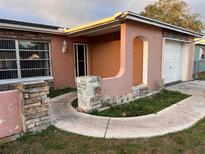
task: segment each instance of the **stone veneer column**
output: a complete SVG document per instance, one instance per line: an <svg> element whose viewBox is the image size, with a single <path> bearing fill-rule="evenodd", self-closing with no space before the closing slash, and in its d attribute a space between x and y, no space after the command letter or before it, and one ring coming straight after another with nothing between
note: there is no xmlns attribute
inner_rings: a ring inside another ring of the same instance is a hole
<svg viewBox="0 0 205 154"><path fill-rule="evenodd" d="M33 81L35 82L30 82L18 83L16 86L20 93L21 106L22 114L23 128L24 132L30 131L32 132L39 131L46 128L50 125L50 122L48 114L49 106L50 102L50 98L46 97L49 92L49 88L46 82L44 81Z"/></svg>
<svg viewBox="0 0 205 154"><path fill-rule="evenodd" d="M96 109L101 107L100 88L100 77L96 76L84 76L80 77L77 77L76 80L77 85L78 101L78 107L86 112Z"/></svg>

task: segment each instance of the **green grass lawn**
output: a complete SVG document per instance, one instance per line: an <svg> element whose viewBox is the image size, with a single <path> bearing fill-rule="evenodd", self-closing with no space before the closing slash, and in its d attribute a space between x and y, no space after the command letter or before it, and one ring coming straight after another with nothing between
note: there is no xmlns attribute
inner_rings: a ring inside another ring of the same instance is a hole
<svg viewBox="0 0 205 154"><path fill-rule="evenodd" d="M0 144L0 153L3 154L70 154L68 153L85 154L96 153L103 154L107 153L114 154L173 154L205 154L205 118L199 122L193 127L189 129L185 130L181 132L169 134L161 137L156 137L148 139L120 139L122 140L114 139L104 139L87 137L66 132L57 129L53 127L50 127L46 130L36 135L28 134L14 141L4 144Z"/></svg>
<svg viewBox="0 0 205 154"><path fill-rule="evenodd" d="M190 96L179 92L170 91L166 90L163 90L163 91L148 97L142 98L132 102L126 104L110 107L110 108L99 112L97 110L90 113L90 114L94 115L112 117L129 117L140 116L155 113L176 103Z"/></svg>
<svg viewBox="0 0 205 154"><path fill-rule="evenodd" d="M71 92L76 91L76 89L75 88L71 88L67 87L65 88L64 88L52 90L49 91L48 97L53 98L57 96L58 96Z"/></svg>

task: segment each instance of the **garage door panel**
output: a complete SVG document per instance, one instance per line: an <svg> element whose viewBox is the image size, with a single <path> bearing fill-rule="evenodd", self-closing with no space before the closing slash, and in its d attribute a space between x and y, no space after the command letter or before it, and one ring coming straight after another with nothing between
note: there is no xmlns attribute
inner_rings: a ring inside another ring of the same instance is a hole
<svg viewBox="0 0 205 154"><path fill-rule="evenodd" d="M179 81L181 78L181 60L182 44L180 42L174 41L167 41L165 42L164 55L164 79L165 83L169 83Z"/></svg>
<svg viewBox="0 0 205 154"><path fill-rule="evenodd" d="M170 83L178 81L179 76L173 72L169 72L171 73L167 73L165 76L165 77L169 84Z"/></svg>

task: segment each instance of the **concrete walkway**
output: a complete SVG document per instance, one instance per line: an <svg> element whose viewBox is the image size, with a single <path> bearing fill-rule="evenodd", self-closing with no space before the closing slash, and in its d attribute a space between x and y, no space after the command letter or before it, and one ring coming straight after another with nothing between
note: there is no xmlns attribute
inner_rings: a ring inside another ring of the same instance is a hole
<svg viewBox="0 0 205 154"><path fill-rule="evenodd" d="M168 133L175 132L188 128L194 125L196 122L205 117L205 81L194 81L185 83L167 88L167 89L177 91L193 95L192 96L155 114L140 117L128 118L116 118L102 117L94 116L78 112L71 106L71 102L76 98L76 93L70 93L59 97L52 100L51 106L50 113L53 123L57 128L70 132L83 135L95 137L110 138L129 138L150 137L163 135Z"/></svg>

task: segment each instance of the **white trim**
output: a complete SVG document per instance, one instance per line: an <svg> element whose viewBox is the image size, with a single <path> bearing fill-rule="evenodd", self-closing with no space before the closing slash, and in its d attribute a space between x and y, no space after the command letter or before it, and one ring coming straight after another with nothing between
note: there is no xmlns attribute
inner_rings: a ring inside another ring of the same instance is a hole
<svg viewBox="0 0 205 154"><path fill-rule="evenodd" d="M29 26L17 25L12 24L0 23L0 29L10 29L14 30L27 31L35 32L44 33L52 34L65 35L64 31L55 30L47 28L41 28Z"/></svg>
<svg viewBox="0 0 205 154"><path fill-rule="evenodd" d="M148 56L149 58L148 53L148 41L143 39L143 84L148 84Z"/></svg>
<svg viewBox="0 0 205 154"><path fill-rule="evenodd" d="M52 64L52 56L51 52L52 52L51 46L51 42L48 42L49 46L49 51L48 49L49 54L49 58L50 66L50 76L53 76L53 72L52 67L53 69Z"/></svg>
<svg viewBox="0 0 205 154"><path fill-rule="evenodd" d="M84 72L87 76L87 59L86 61L87 57L86 59L87 55L86 50L86 46L82 47L84 48Z"/></svg>
<svg viewBox="0 0 205 154"><path fill-rule="evenodd" d="M165 80L164 79L164 54L165 46L166 42L165 44L166 39L164 37L162 40L162 57L161 70L161 79Z"/></svg>
<svg viewBox="0 0 205 154"><path fill-rule="evenodd" d="M76 67L77 71L77 76L79 76L79 67L78 54L78 48L76 44L75 46L76 57L77 63L77 69Z"/></svg>
<svg viewBox="0 0 205 154"><path fill-rule="evenodd" d="M91 74L90 73L89 70L90 72L89 67L90 67L89 64L89 52L88 54L89 51L88 44L86 48L87 54L87 75Z"/></svg>
<svg viewBox="0 0 205 154"><path fill-rule="evenodd" d="M190 43L190 41L189 41L178 39L166 37L163 37L164 39L169 40L180 42L185 43Z"/></svg>
<svg viewBox="0 0 205 154"><path fill-rule="evenodd" d="M43 76L41 77L36 77L26 78L16 79L12 79L0 80L0 85L3 84L9 84L21 82L33 81L38 80L51 80L54 78L51 76L46 76L48 77Z"/></svg>
<svg viewBox="0 0 205 154"><path fill-rule="evenodd" d="M18 40L15 40L16 56L16 60L17 66L18 76L19 80L21 78L21 74L20 61L19 49Z"/></svg>
<svg viewBox="0 0 205 154"><path fill-rule="evenodd" d="M188 80L189 66L189 55L190 57L189 51L190 47L189 49L190 44L186 43L183 43L182 46L182 56L181 71L181 81L186 81Z"/></svg>
<svg viewBox="0 0 205 154"><path fill-rule="evenodd" d="M88 47L88 44L84 44L86 45L86 56L85 54L86 58L86 75L88 75L88 69L89 71L88 67L89 69L88 64L88 49L87 51Z"/></svg>
<svg viewBox="0 0 205 154"><path fill-rule="evenodd" d="M73 60L74 64L74 68L73 66L74 72L74 77L77 77L76 73L77 75L76 68L76 61L75 48L75 42L73 45L73 52L74 62Z"/></svg>
<svg viewBox="0 0 205 154"><path fill-rule="evenodd" d="M202 52L202 48L200 48L199 51L199 60L201 60L201 56L203 51Z"/></svg>
<svg viewBox="0 0 205 154"><path fill-rule="evenodd" d="M83 43L74 43L74 45L87 45L89 44Z"/></svg>
<svg viewBox="0 0 205 154"><path fill-rule="evenodd" d="M0 36L0 40L12 40L10 41L14 40L13 41L16 39L8 38L1 38Z"/></svg>
<svg viewBox="0 0 205 154"><path fill-rule="evenodd" d="M0 51L16 51L16 49L0 49ZM1 39L0 38L0 40L1 40ZM14 41L15 41L15 40L14 39Z"/></svg>
<svg viewBox="0 0 205 154"><path fill-rule="evenodd" d="M203 55L205 55L205 48L201 47L200 46L199 55L199 59L200 61L204 61L205 60L205 56L203 60L201 57Z"/></svg>

